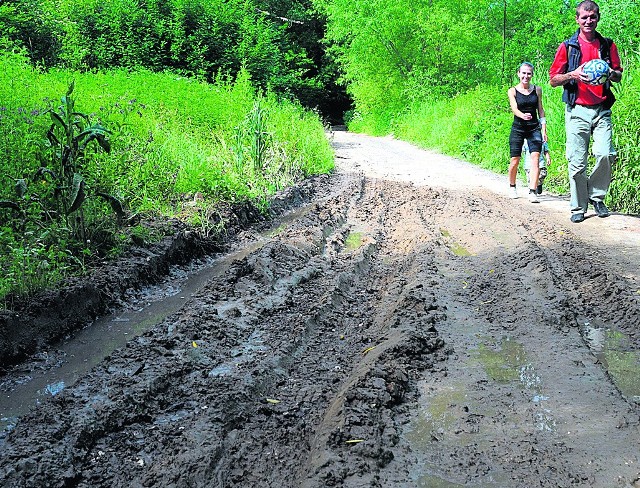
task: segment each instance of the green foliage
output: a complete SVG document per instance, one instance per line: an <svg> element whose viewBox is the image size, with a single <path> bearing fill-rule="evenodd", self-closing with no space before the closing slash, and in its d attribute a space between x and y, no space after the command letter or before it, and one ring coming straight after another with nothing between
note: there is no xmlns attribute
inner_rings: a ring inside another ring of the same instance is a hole
<svg viewBox="0 0 640 488"><path fill-rule="evenodd" d="M421 146L436 149L444 153L480 164L483 168L505 173L509 159L507 139L504 139L504 127L509 127L513 117L506 102L506 92L490 86L479 86L472 90L452 99L441 99L417 103L394 121L393 130L396 136Z"/></svg>
<svg viewBox="0 0 640 488"><path fill-rule="evenodd" d="M242 70L234 82L221 76L212 84L167 73L118 71L87 73L53 70L47 73L31 68L22 54L0 53L0 155L3 159L0 195L0 265L4 278L0 280L0 298L4 292L26 293L69 273L81 271L88 264L118 252L118 246L142 238L127 226L119 227L118 212L126 210L133 216L146 213L180 217L200 225L204 233L211 229L210 218L220 200L265 202L270 193L305 176L332 170L333 156L318 115L268 92L258 97L247 72ZM236 149L237 133L242 130L246 160L238 164ZM45 255L52 280L37 269ZM44 199L51 197L61 205L54 213ZM52 93L66 93L60 103L48 98ZM75 232L79 219L85 222L83 233ZM69 79L76 79L70 91Z"/></svg>
<svg viewBox="0 0 640 488"><path fill-rule="evenodd" d="M393 116L418 100L448 97L472 89L478 84L493 84L501 87L512 75L523 59L538 60L540 45L546 51L555 48L564 34L560 34L550 18L550 8L548 3L521 0L516 2L425 0L410 3L387 0L359 0L355 1L335 0L326 3L328 18L327 39L334 43L332 52L343 65L346 79L360 117L358 128L389 128ZM540 18L545 35L531 43L531 30Z"/></svg>
<svg viewBox="0 0 640 488"><path fill-rule="evenodd" d="M6 302L6 297L11 294L18 295L26 295L48 286L52 286L60 282L72 271L82 265L82 260L75 258L69 250L65 249L64 241L58 240L57 245L51 244L52 238L51 233L42 232L38 237L33 231L20 236L16 235L10 227L0 227L0 248L2 255L1 263L4 276L0 280L0 297Z"/></svg>
<svg viewBox="0 0 640 488"><path fill-rule="evenodd" d="M58 62L58 52L60 44L61 31L55 21L55 6L53 0L23 0L9 3L3 2L0 6L0 31L17 46L26 49L34 64L52 65Z"/></svg>
<svg viewBox="0 0 640 488"><path fill-rule="evenodd" d="M267 150L270 143L270 134L267 129L267 123L268 113L264 108L259 98L254 103L252 109L243 122L236 130L236 137L234 151L237 161L237 168L241 171L246 167L252 174L262 174L265 168L267 160Z"/></svg>
<svg viewBox="0 0 640 488"><path fill-rule="evenodd" d="M615 88L618 99L612 110L612 114L614 130L614 144L619 154L613 168L612 181L607 202L618 211L640 214L640 121L637 115L640 108L640 101L637 96L640 91L640 78L637 74L637 70L640 69L640 54L634 53L628 53L625 57L625 69L622 80Z"/></svg>
<svg viewBox="0 0 640 488"><path fill-rule="evenodd" d="M33 63L41 63L47 67L63 67L76 70L99 70L117 68L144 68L154 71L166 70L212 82L220 73L234 78L243 68L249 72L255 86L300 99L307 108L321 105L328 111L333 110L330 101L338 97L344 98L344 89L327 76L331 69L320 40L324 31L324 21L307 0L289 0L276 2L260 0L113 0L106 2L99 0L15 0L11 6L0 5L0 25L7 38L28 50Z"/></svg>
<svg viewBox="0 0 640 488"><path fill-rule="evenodd" d="M55 193L61 203L61 208L57 209L58 213L65 216L75 213L81 208L86 198L86 182L81 173L84 166L86 153L90 143L95 141L105 152L109 153L111 148L108 137L109 131L98 123L91 123L90 117L86 114L75 111L75 100L72 95L75 86L72 82L62 100L62 105L56 110L52 109L48 110L52 123L47 133L49 149L51 168L44 166L37 170L38 175L47 174L56 179ZM113 197L100 193L96 193L111 203L119 218L125 218L120 203ZM83 226L81 217L79 224Z"/></svg>
<svg viewBox="0 0 640 488"><path fill-rule="evenodd" d="M35 155L40 165L30 174L22 167L23 175L27 173L28 177L14 177L15 183L14 187L16 200L12 201L5 200L3 206L21 214L22 219L13 219L14 231L20 233L36 226L44 228L48 225L43 221L62 220L61 225L71 230L74 238L84 240L86 235L84 216L81 210L87 198L87 184L82 174L87 152L92 142L96 142L104 151L109 152L110 146L107 136L110 131L96 123L91 123L89 115L75 111L75 99L71 96L75 84L71 83L58 109L49 109L43 114L49 114L52 122L46 133L46 141ZM120 220L125 218L121 203L115 198L103 192L94 193L108 201ZM12 179L11 174L4 174L6 178Z"/></svg>

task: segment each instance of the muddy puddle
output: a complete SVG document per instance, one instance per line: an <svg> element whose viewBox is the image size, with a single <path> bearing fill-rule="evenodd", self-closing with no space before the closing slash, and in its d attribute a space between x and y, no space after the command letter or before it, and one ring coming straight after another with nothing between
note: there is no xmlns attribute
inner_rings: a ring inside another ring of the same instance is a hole
<svg viewBox="0 0 640 488"><path fill-rule="evenodd" d="M417 413L409 427L406 437L413 450L420 453L422 461L414 473L418 487L448 488L468 485L443 469L443 453L449 453L453 457L457 453L469 450L476 452L490 452L497 440L510 431L516 432L525 431L553 434L556 430L556 424L551 410L546 405L550 397L545 395L543 382L528 355L524 345L507 335L496 342L485 336L476 336L479 342L472 346L468 358L458 365L468 379L453 383L423 382ZM492 384L503 385L502 399L516 396L521 391L530 405L521 407L531 410L531 415L524 419L517 413L502 409L498 403L485 401L485 395L477 385ZM509 473L497 471L480 476L482 483L473 486L511 486ZM482 378L474 383L468 378Z"/></svg>
<svg viewBox="0 0 640 488"><path fill-rule="evenodd" d="M196 293L211 279L222 275L235 262L258 250L287 228L288 224L305 214L309 210L303 207L281 216L270 229L254 236L254 241L224 255L197 260L186 265L173 267L167 277L161 284L147 287L131 293L120 310L113 314L99 318L52 349L35 355L12 370L0 382L0 440L15 426L19 418L47 398L55 396L76 381L114 351L122 347L133 338L147 331L181 308L186 301ZM222 365L219 370L212 371L212 376L223 375L228 365ZM242 352L238 352L235 362L241 361Z"/></svg>
<svg viewBox="0 0 640 488"><path fill-rule="evenodd" d="M579 324L583 338L589 347L604 367L618 389L627 400L640 404L640 351L634 349L628 336L624 333L597 320L593 321L582 319Z"/></svg>
<svg viewBox="0 0 640 488"><path fill-rule="evenodd" d="M459 243L452 239L452 235L451 232L444 228L439 229L441 235L445 240L448 247L454 255L461 257L465 257L472 256L472 253Z"/></svg>
<svg viewBox="0 0 640 488"><path fill-rule="evenodd" d="M345 241L344 252L350 252L354 251L360 247L363 243L364 236L363 232L351 231L348 235Z"/></svg>

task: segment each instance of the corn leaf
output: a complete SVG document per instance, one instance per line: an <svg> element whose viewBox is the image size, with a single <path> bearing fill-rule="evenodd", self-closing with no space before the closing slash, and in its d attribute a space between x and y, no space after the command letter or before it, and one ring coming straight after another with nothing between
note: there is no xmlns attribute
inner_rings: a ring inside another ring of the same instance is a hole
<svg viewBox="0 0 640 488"><path fill-rule="evenodd" d="M82 176L78 173L74 173L73 178L72 188L70 202L70 206L66 214L71 214L80 208L86 198L85 191L84 193L85 182Z"/></svg>
<svg viewBox="0 0 640 488"><path fill-rule="evenodd" d="M106 193L102 192L96 192L96 195L106 200L110 205L112 209L119 219L123 219L126 217L126 213L121 202L115 197Z"/></svg>

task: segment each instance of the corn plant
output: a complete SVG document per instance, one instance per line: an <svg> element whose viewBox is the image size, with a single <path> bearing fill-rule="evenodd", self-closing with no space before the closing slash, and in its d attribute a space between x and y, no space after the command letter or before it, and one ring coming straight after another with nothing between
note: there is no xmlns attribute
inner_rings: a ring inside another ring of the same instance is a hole
<svg viewBox="0 0 640 488"><path fill-rule="evenodd" d="M87 197L86 181L81 172L88 145L94 141L107 153L111 150L108 136L111 132L97 123L92 124L88 115L75 111L75 100L71 97L75 83L71 83L66 94L62 99L62 104L57 111L49 110L52 123L47 133L47 139L50 145L53 163L57 165L59 182L57 189L61 208L66 217L80 210ZM95 192L95 195L103 198L109 202L112 208L119 218L125 217L122 206L116 198L103 192ZM81 213L78 221L82 229L85 224Z"/></svg>
<svg viewBox="0 0 640 488"><path fill-rule="evenodd" d="M95 191L91 194L82 173L85 156L90 144L94 142L105 152L110 152L109 131L97 123L92 123L88 115L76 111L73 97L74 83L71 83L58 110L51 109L47 111L52 122L46 134L44 155L40 155L41 165L30 177L14 179L16 201L0 201L0 208L7 208L22 217L22 223L17 230L24 229L27 219L40 227L45 227L44 222L61 219L66 227L72 231L73 237L84 240L86 232L82 206L90 196L100 197L108 202L120 221L126 217L121 202L113 196L101 191Z"/></svg>

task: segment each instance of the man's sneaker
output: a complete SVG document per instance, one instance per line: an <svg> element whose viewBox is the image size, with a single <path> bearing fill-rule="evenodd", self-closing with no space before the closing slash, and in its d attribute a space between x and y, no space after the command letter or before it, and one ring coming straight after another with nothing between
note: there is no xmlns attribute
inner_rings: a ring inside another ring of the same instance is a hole
<svg viewBox="0 0 640 488"><path fill-rule="evenodd" d="M607 217L610 215L609 211L605 204L601 201L588 200L592 204L597 215L602 218Z"/></svg>
<svg viewBox="0 0 640 488"><path fill-rule="evenodd" d="M519 198L518 197L517 187L510 187L509 194L510 198L515 199Z"/></svg>
<svg viewBox="0 0 640 488"><path fill-rule="evenodd" d="M536 189L536 191L537 195L541 195L542 193L542 184L539 184Z"/></svg>
<svg viewBox="0 0 640 488"><path fill-rule="evenodd" d="M584 221L585 219L584 213L573 213L571 216L571 222L575 223L579 223Z"/></svg>
<svg viewBox="0 0 640 488"><path fill-rule="evenodd" d="M535 191L530 191L528 195L528 198L531 203L539 203L539 199L537 197L537 193L536 195Z"/></svg>

